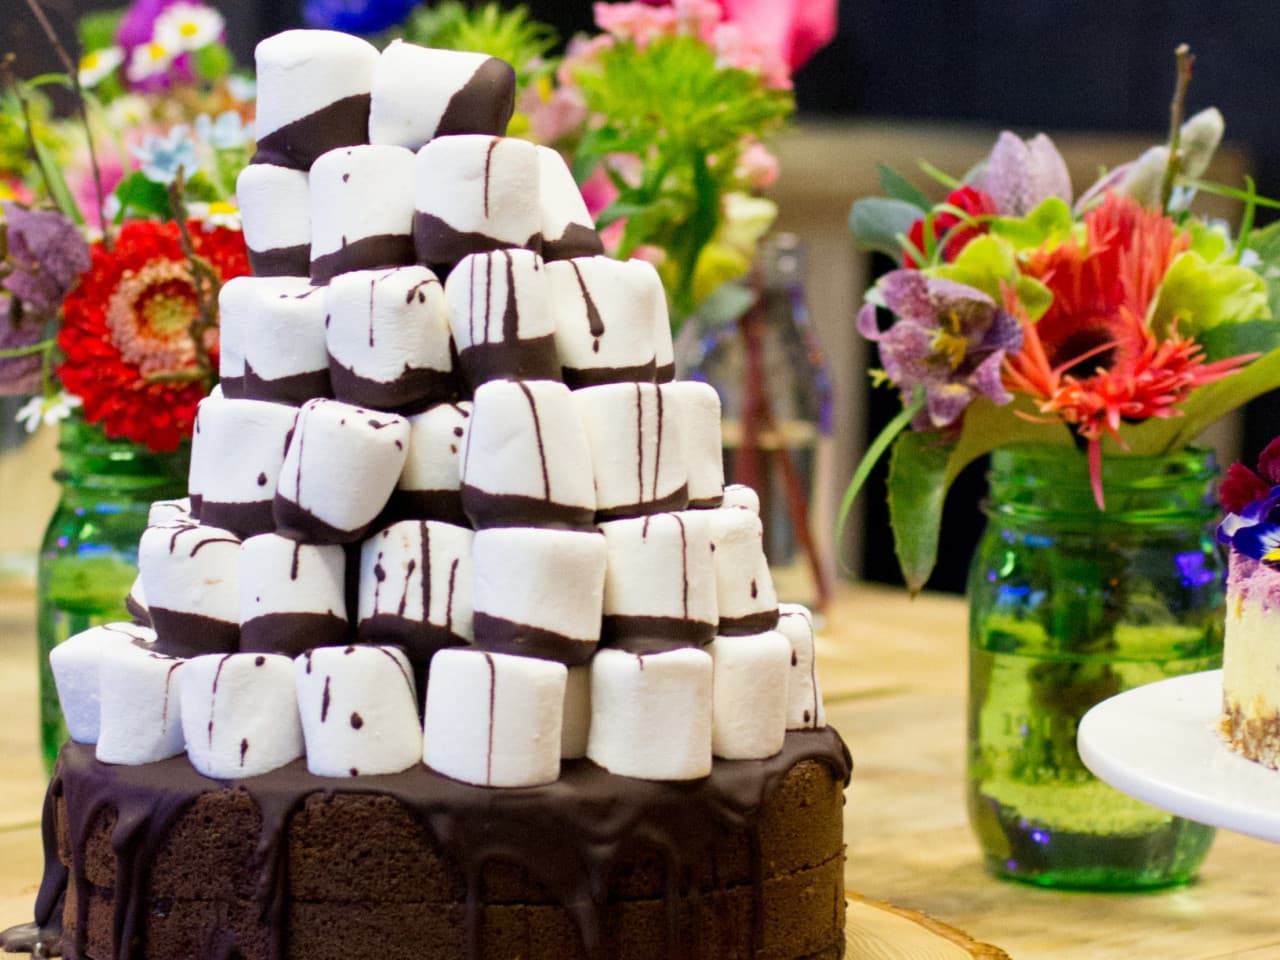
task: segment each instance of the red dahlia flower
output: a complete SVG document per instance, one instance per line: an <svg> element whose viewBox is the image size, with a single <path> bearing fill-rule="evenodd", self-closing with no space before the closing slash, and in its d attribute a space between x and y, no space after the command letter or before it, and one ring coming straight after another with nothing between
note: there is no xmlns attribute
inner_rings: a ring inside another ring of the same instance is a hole
<svg viewBox="0 0 1280 960"><path fill-rule="evenodd" d="M64 387L83 401L86 420L102 424L108 437L128 439L158 451L174 450L191 433L196 406L206 391L198 376L196 343L191 339L191 326L198 317L197 287L180 243L178 226L173 222L133 221L124 224L110 252L99 242L92 247L92 265L63 302L64 319L57 341L66 358L57 371ZM194 220L188 226L196 254L207 261L223 282L250 272L243 236L239 231L220 228L209 230ZM218 343L215 329L204 345L216 370Z"/></svg>

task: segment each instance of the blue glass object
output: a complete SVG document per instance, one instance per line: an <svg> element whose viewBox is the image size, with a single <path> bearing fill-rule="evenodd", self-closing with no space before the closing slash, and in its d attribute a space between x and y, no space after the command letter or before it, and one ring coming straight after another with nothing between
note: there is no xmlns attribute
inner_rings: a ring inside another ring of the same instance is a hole
<svg viewBox="0 0 1280 960"><path fill-rule="evenodd" d="M1103 466L1106 511L1099 511L1093 498L1084 454L1071 447L1012 447L992 454L986 530L970 570L970 682L968 716L968 797L970 818L988 868L998 876L1053 887L1121 890L1168 886L1191 879L1211 844L1213 829L1169 815L1121 794L1094 778L1081 762L1075 748L1077 721L1091 706L1123 690L1168 677L1220 667L1225 570L1210 526L1217 517L1211 491L1217 468L1209 451L1193 450L1163 457L1105 456Z"/></svg>

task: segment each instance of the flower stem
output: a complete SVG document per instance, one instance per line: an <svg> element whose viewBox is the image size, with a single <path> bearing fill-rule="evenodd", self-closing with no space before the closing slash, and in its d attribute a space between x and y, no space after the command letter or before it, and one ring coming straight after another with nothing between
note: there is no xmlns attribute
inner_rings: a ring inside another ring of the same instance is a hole
<svg viewBox="0 0 1280 960"><path fill-rule="evenodd" d="M1160 205L1163 210L1167 211L1176 179L1182 165L1180 150L1181 127L1184 119L1186 94L1191 79L1195 59L1187 44L1183 43L1175 49L1176 67L1175 89L1170 108L1169 154L1161 189Z"/></svg>
<svg viewBox="0 0 1280 960"><path fill-rule="evenodd" d="M59 38L38 0L27 0L27 4L36 18L68 75L79 120L84 130L94 181L98 216L103 236L103 246L109 253L113 247L109 225L105 214L105 192L93 136L79 79L79 66Z"/></svg>
<svg viewBox="0 0 1280 960"><path fill-rule="evenodd" d="M12 359L43 354L51 350L55 342L53 339L47 339L23 347L7 349L0 349L0 359Z"/></svg>
<svg viewBox="0 0 1280 960"><path fill-rule="evenodd" d="M194 345L196 369L208 392L214 381L214 372L205 336L218 327L218 296L221 285L219 275L206 259L196 252L187 223L187 212L184 197L184 170L180 166L169 188L170 211L179 231L180 243L189 263L197 304L197 314L189 326L189 335Z"/></svg>
<svg viewBox="0 0 1280 960"><path fill-rule="evenodd" d="M0 71L2 71L5 83L14 93L22 113L24 130L34 165L38 171L48 193L52 197L56 196L51 177L35 141L35 132L28 99L14 73L12 66L16 56L12 53L7 53L0 62Z"/></svg>

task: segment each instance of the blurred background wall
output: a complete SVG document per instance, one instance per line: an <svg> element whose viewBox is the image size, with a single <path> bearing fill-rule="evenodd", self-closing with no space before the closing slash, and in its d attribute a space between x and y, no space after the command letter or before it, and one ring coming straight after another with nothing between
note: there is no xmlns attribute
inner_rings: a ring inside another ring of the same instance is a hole
<svg viewBox="0 0 1280 960"><path fill-rule="evenodd" d="M1098 166L1121 162L1165 136L1175 45L1187 41L1198 57L1188 109L1217 105L1226 116L1229 145L1217 174L1238 184L1241 171L1252 170L1262 194L1280 197L1280 94L1275 66L1280 50L1280 7L1272 0L1104 0L841 0L839 35L795 77L799 124L780 146L783 175L774 193L782 208L780 227L799 233L810 248L809 297L835 381L837 456L832 483L818 494L817 523L829 525L836 493L850 474L861 446L899 407L892 391L868 392L865 371L876 359L851 328L861 292L879 267L852 249L844 223L849 206L856 197L877 191L876 162L886 162L926 186L914 163L921 158L957 175L985 154L999 129L1053 134L1068 157L1078 189L1090 181ZM970 549L981 526L982 469L979 464L964 476L950 499L935 587L960 590ZM249 64L258 38L301 23L301 0L215 0L228 19L229 40L241 63ZM41 477L51 443L36 444L28 465L0 467L0 509L23 500L21 530L0 529L0 549L43 525L42 497L54 493ZM896 580L884 512L882 481L875 481L864 496L865 518L845 543L849 564L870 579ZM24 76L58 67L22 0L0 0L0 51L13 51ZM1253 404L1221 448L1251 457L1280 429L1280 397ZM557 25L564 38L592 23L588 1L531 0L533 15ZM121 5L111 0L48 0L46 6L68 23L87 10Z"/></svg>

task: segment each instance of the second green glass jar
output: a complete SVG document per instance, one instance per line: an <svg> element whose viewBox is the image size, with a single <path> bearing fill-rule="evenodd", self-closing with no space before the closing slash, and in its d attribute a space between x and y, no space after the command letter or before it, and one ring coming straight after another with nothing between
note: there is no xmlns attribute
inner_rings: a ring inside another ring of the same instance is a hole
<svg viewBox="0 0 1280 960"><path fill-rule="evenodd" d="M1106 511L1095 505L1085 455L1072 447L1010 447L992 454L986 528L970 570L970 683L968 717L968 798L970 817L988 868L997 875L1047 886L1125 890L1172 885L1190 880L1208 850L1214 830L1170 815L1119 793L1093 777L1078 758L1075 743L1077 722L1091 706L1123 690L1172 676L1220 667L1225 571L1213 537L1215 463L1209 451L1191 450L1163 457L1106 457L1102 463Z"/></svg>

